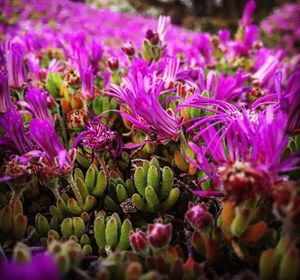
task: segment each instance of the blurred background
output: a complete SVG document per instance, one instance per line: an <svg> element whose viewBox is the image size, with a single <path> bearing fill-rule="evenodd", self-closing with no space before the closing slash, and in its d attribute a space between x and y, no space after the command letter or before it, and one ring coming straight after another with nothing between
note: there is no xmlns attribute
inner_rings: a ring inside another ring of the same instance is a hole
<svg viewBox="0 0 300 280"><path fill-rule="evenodd" d="M183 26L189 29L207 31L212 31L212 32L225 27L234 30L236 27L247 0L72 0L79 2L86 2L98 8L108 8L115 11L121 11L132 12L154 17L158 16L161 14L170 15L173 23ZM257 8L255 14L255 22L259 22L271 13L275 7L279 6L287 2L296 2L298 1L276 0L256 0Z"/></svg>

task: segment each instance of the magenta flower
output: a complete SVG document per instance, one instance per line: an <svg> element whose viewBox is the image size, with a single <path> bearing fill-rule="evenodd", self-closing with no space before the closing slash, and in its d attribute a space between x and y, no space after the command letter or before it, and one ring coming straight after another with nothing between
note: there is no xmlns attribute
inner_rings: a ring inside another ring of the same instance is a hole
<svg viewBox="0 0 300 280"><path fill-rule="evenodd" d="M46 120L40 119L35 119L30 122L30 130L29 128L30 135L33 140L42 150L41 159L44 164L45 168L44 172L46 172L48 176L62 175L66 175L72 171L74 161L76 155L75 150L71 149L68 153L61 143L58 136L55 131L53 125Z"/></svg>
<svg viewBox="0 0 300 280"><path fill-rule="evenodd" d="M8 44L8 48L6 52L6 62L8 75L9 85L11 87L18 88L22 86L27 80L27 75L24 63L24 58L23 47L20 43L14 42L12 42Z"/></svg>
<svg viewBox="0 0 300 280"><path fill-rule="evenodd" d="M210 34L206 33L203 33L199 35L197 41L197 46L203 59L203 64L211 67L215 65L216 63L215 59L213 55L213 50L211 42L211 38Z"/></svg>
<svg viewBox="0 0 300 280"><path fill-rule="evenodd" d="M257 26L253 25L251 25L245 27L243 38L241 42L235 41L232 45L233 50L235 55L238 56L245 56L249 55L250 51L251 51L252 47L257 40L258 38L258 30Z"/></svg>
<svg viewBox="0 0 300 280"><path fill-rule="evenodd" d="M0 113L4 113L8 111L12 106L12 104L8 86L8 81L5 75L1 73L0 74Z"/></svg>
<svg viewBox="0 0 300 280"><path fill-rule="evenodd" d="M2 280L21 280L19 279L26 280L57 280L61 279L59 269L52 257L48 254L44 253L40 253L32 257L30 263L23 264L19 264L14 262L9 262L7 261L0 263L0 274Z"/></svg>
<svg viewBox="0 0 300 280"><path fill-rule="evenodd" d="M178 124L179 122L174 113L170 110L164 110L163 106L158 102L158 97L164 93L162 90L164 85L163 81L156 83L155 75L151 78L141 76L143 75L139 72L135 75L128 73L127 77L123 78L123 86L112 85L111 90L108 94L117 98L120 102L121 111L119 111L122 116L133 124L134 127L155 136L157 141L174 140L178 140L179 131Z"/></svg>
<svg viewBox="0 0 300 280"><path fill-rule="evenodd" d="M253 81L259 85L262 86L268 86L270 79L272 83L273 82L272 78L274 77L274 73L276 73L281 66L281 62L280 61L282 57L282 53L280 52L275 52L277 53L271 52L272 51L265 49L263 49L256 53L256 57L255 66L254 64L255 71L253 75L252 76Z"/></svg>
<svg viewBox="0 0 300 280"><path fill-rule="evenodd" d="M287 125L287 115L279 111L275 117L273 109L270 105L265 112L260 112L257 118L257 122L253 122L245 113L242 119L236 123L235 130L225 136L219 135L213 127L209 127L202 133L203 145L198 145L194 143L189 143L190 148L193 150L196 156L196 160L189 159L191 163L201 170L218 185L222 185L225 192L239 201L254 196L265 191L282 179L280 173L294 170L299 159L297 155L283 160L281 159L283 152L288 142L288 138L285 133Z"/></svg>
<svg viewBox="0 0 300 280"><path fill-rule="evenodd" d="M48 100L48 93L44 92L37 88L31 87L33 88L30 88L25 96L26 103L25 101L19 101L19 104L23 106L30 111L34 118L49 121L50 123L53 122L53 118L49 112L48 107L48 103L47 98Z"/></svg>
<svg viewBox="0 0 300 280"><path fill-rule="evenodd" d="M207 91L210 97L214 99L228 101L228 102L240 97L240 96L244 90L244 82L248 79L248 75L243 74L242 70L238 71L234 77L230 75L226 75L222 72L217 76L216 72L212 70L207 73L206 79L203 69L201 69L199 77L200 78L199 83L199 88L200 92Z"/></svg>

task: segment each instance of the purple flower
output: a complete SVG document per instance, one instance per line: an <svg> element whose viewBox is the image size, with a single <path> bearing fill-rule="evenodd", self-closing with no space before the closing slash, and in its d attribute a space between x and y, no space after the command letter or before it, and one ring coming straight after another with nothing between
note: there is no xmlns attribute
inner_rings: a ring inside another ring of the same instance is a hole
<svg viewBox="0 0 300 280"><path fill-rule="evenodd" d="M114 150L114 156L118 156L120 154L122 145L121 140L117 132L111 131L110 127L106 124L97 119L95 119L88 123L84 131L80 133L74 141L71 147L75 147L80 144L83 146L90 148L94 152L105 152Z"/></svg>
<svg viewBox="0 0 300 280"><path fill-rule="evenodd" d="M8 85L8 81L5 75L1 73L0 74L0 113L4 113L8 111L12 106Z"/></svg>
<svg viewBox="0 0 300 280"><path fill-rule="evenodd" d="M250 25L252 22L253 18L253 14L256 8L256 4L254 0L249 0L251 1L248 1L245 7L241 21L240 20L241 25L245 27Z"/></svg>
<svg viewBox="0 0 300 280"><path fill-rule="evenodd" d="M253 25L251 25L245 27L243 38L241 42L237 41L232 44L233 50L235 55L238 56L247 56L251 50L252 47L257 40L258 36L258 30L257 26Z"/></svg>
<svg viewBox="0 0 300 280"><path fill-rule="evenodd" d="M40 89L32 87L29 90L25 96L26 103L25 101L20 101L19 104L23 106L31 112L34 118L39 119L46 120L50 122L53 122L53 118L49 112L48 107L48 103L47 101L48 95L46 92L42 92Z"/></svg>
<svg viewBox="0 0 300 280"><path fill-rule="evenodd" d="M61 143L58 136L55 131L53 125L46 120L40 119L35 119L30 122L30 135L33 140L42 150L41 158L44 160L45 166L45 172L49 173L48 176L61 175L66 175L72 171L73 165L75 158L75 151L71 149L68 153Z"/></svg>
<svg viewBox="0 0 300 280"><path fill-rule="evenodd" d="M13 108L11 107L8 111L1 116L0 117L0 126L4 132L4 136L11 145L16 151L17 154L22 155L32 150L32 145L30 140L24 129L23 123L21 118L20 113Z"/></svg>
<svg viewBox="0 0 300 280"><path fill-rule="evenodd" d="M95 97L94 84L93 85L94 79L93 70L91 66L88 66L90 67L80 69L80 76L82 83L82 88L80 92L81 95L83 99L87 100L91 100Z"/></svg>
<svg viewBox="0 0 300 280"><path fill-rule="evenodd" d="M14 42L12 42L8 44L8 48L6 52L6 61L8 74L9 86L11 87L18 88L22 86L27 80L27 75L24 63L24 58L23 47L20 43Z"/></svg>
<svg viewBox="0 0 300 280"><path fill-rule="evenodd" d="M53 259L49 254L44 253L40 253L32 257L31 262L26 264L17 264L19 263L5 261L0 264L0 274L2 280L57 280L61 279L59 269Z"/></svg>
<svg viewBox="0 0 300 280"><path fill-rule="evenodd" d="M155 135L157 141L170 140L177 140L179 134L178 121L174 113L170 110L166 111L159 102L158 98L162 93L163 83L162 81L156 84L155 75L151 78L142 76L141 72L137 72L135 77L132 73L128 73L127 77L123 78L123 87L114 85L111 86L111 90L108 94L114 97L124 103L120 103L121 108L120 115L132 123L134 127L151 134Z"/></svg>

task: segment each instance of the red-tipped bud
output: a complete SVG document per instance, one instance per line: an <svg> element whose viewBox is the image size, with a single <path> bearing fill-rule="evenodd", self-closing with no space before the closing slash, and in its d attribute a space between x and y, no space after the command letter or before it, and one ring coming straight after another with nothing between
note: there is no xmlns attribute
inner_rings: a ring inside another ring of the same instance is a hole
<svg viewBox="0 0 300 280"><path fill-rule="evenodd" d="M108 68L109 66L110 70L114 71L118 70L119 66L119 62L117 58L111 57L107 60Z"/></svg>
<svg viewBox="0 0 300 280"><path fill-rule="evenodd" d="M122 49L127 56L133 56L135 54L135 50L133 45L131 41L128 41L130 42L125 42L127 43L123 44Z"/></svg>
<svg viewBox="0 0 300 280"><path fill-rule="evenodd" d="M153 248L161 248L166 246L170 243L172 234L172 225L170 224L165 225L165 224L160 223L156 223L154 224L148 225L147 231L148 235L148 239Z"/></svg>
<svg viewBox="0 0 300 280"><path fill-rule="evenodd" d="M152 45L157 45L159 42L159 37L158 33L154 32L152 29L148 29L146 33L146 36L145 36L147 40L149 40Z"/></svg>
<svg viewBox="0 0 300 280"><path fill-rule="evenodd" d="M148 246L148 241L146 236L144 232L140 230L135 231L137 232L131 231L130 234L130 238L129 236L131 247L138 253L146 252L145 251Z"/></svg>
<svg viewBox="0 0 300 280"><path fill-rule="evenodd" d="M56 107L56 102L53 96L52 95L48 95L47 98L47 104L49 109L57 108Z"/></svg>
<svg viewBox="0 0 300 280"><path fill-rule="evenodd" d="M213 216L212 215L206 208L204 204L199 204L201 205L193 205L195 206L190 205L185 217L190 224L195 230L199 230L207 227L211 224L213 220Z"/></svg>

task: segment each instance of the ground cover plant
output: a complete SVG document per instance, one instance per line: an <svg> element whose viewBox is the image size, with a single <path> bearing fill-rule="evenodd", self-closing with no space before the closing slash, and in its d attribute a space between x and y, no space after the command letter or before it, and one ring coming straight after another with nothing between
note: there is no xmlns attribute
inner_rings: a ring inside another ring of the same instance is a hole
<svg viewBox="0 0 300 280"><path fill-rule="evenodd" d="M278 9L259 26L251 21L257 4L249 0L234 35L224 28L216 34L192 32L171 24L169 16L160 16L158 20L135 15L95 9L88 5L64 0L14 1L2 0L0 21L0 279L249 279L300 279L299 237L300 219L299 149L300 145L300 92L299 19L299 4L288 4Z"/></svg>

